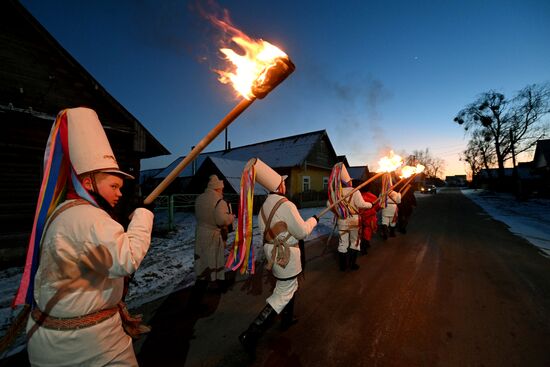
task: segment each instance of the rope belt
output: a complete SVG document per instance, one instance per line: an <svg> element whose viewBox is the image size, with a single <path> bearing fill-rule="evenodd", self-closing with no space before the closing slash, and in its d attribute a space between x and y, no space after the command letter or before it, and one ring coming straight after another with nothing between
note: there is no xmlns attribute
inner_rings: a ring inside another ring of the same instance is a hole
<svg viewBox="0 0 550 367"><path fill-rule="evenodd" d="M285 242L291 237L290 232L282 241L277 238L272 242L273 246L271 253L271 257L268 259L267 270L271 270L275 263L284 268L287 266L290 260L290 247L298 247L298 243L290 245ZM271 241L266 243L271 244Z"/></svg>
<svg viewBox="0 0 550 367"><path fill-rule="evenodd" d="M114 307L102 310L81 316L64 318L59 318L48 315L36 308L31 312L31 316L36 323L42 327L49 329L60 330L78 330L96 325L112 317L120 311L118 305Z"/></svg>
<svg viewBox="0 0 550 367"><path fill-rule="evenodd" d="M281 278L274 276L274 278L281 281L285 281L294 279L298 277L301 273L301 272L299 273L294 276L289 277L285 278Z"/></svg>

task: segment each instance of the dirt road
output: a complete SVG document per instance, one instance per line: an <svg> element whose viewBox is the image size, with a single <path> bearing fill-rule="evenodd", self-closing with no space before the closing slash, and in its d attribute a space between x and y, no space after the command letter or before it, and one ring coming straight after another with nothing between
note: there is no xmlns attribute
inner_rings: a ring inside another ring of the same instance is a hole
<svg viewBox="0 0 550 367"><path fill-rule="evenodd" d="M296 312L300 322L283 333L276 323L260 340L256 361L250 362L236 339L261 309L272 288L270 275L262 271L246 281L238 278L227 293L221 295L209 292L198 298L189 290L179 292L144 308L154 329L147 339L136 345L141 366L417 366L550 366L550 261L524 240L509 233L504 225L493 220L457 190L447 190L421 199L413 215L408 233L384 242L376 238L368 255L359 257L359 271L341 273L337 268L334 238L327 248L325 239L309 244L307 269L297 297Z"/></svg>

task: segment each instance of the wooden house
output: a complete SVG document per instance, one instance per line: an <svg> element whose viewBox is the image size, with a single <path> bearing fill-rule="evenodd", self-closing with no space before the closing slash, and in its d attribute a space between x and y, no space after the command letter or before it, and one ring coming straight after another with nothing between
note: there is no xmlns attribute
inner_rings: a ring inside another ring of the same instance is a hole
<svg viewBox="0 0 550 367"><path fill-rule="evenodd" d="M346 167L349 174L352 179L358 181L358 182L362 182L369 178L370 177L370 173L369 169L367 165L363 165L365 166L352 166Z"/></svg>
<svg viewBox="0 0 550 367"><path fill-rule="evenodd" d="M537 141L537 142L533 159L533 167L540 172L550 172L550 139L541 140Z"/></svg>
<svg viewBox="0 0 550 367"><path fill-rule="evenodd" d="M3 130L0 136L0 149L2 157L0 164L1 177L0 186L0 264L23 257L31 228L40 185L44 150L51 126L58 112L64 108L84 106L94 109L102 122L120 166L124 170L138 177L140 170L140 159L169 154L167 150L146 130L142 124L101 86L48 32L17 0L2 1L0 16L0 121ZM137 183L127 182L125 194L136 192Z"/></svg>
<svg viewBox="0 0 550 367"><path fill-rule="evenodd" d="M540 177L538 184L537 190L541 195L546 197L550 197L550 139L545 139L537 141L537 142L533 159L532 164L533 169Z"/></svg>
<svg viewBox="0 0 550 367"><path fill-rule="evenodd" d="M224 159L241 162L242 166L251 158L258 157L281 175L288 175L287 184L287 195L301 202L310 200L308 195L315 193L324 195L328 186L328 181L333 165L339 161L325 129L257 143L225 150L216 151L200 154L194 162L183 170L178 177L167 190L167 193L202 192L200 184L191 185L192 179L205 161L207 157ZM167 176L185 157L180 157L153 178L159 182ZM206 177L209 172L217 174L221 172L213 170L203 170L202 175ZM312 195L313 201L319 201L327 199L319 199L320 195Z"/></svg>

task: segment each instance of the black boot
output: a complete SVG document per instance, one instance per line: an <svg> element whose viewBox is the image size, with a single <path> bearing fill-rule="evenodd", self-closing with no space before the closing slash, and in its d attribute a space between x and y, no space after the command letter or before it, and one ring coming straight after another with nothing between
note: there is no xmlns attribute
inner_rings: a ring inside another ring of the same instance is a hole
<svg viewBox="0 0 550 367"><path fill-rule="evenodd" d="M268 303L264 308L258 315L254 321L249 325L248 329L239 336L239 341L243 346L245 350L251 357L255 357L257 343L262 334L268 329L276 315L275 310Z"/></svg>
<svg viewBox="0 0 550 367"><path fill-rule="evenodd" d="M361 254L366 255L370 246L370 244L369 240L362 239L361 241L360 248Z"/></svg>
<svg viewBox="0 0 550 367"><path fill-rule="evenodd" d="M190 306L194 309L195 309L199 310L204 308L205 307L202 303L202 301L205 295L208 284L208 282L207 281L198 279L195 283L191 290L190 299Z"/></svg>
<svg viewBox="0 0 550 367"><path fill-rule="evenodd" d="M407 221L403 219L404 220L400 220L398 223L399 232L403 234L406 234Z"/></svg>
<svg viewBox="0 0 550 367"><path fill-rule="evenodd" d="M347 255L346 253L338 252L339 258L339 268L342 272L346 271L347 264Z"/></svg>
<svg viewBox="0 0 550 367"><path fill-rule="evenodd" d="M350 269L353 270L351 271L360 269L359 268L359 265L356 264L357 256L359 251L349 249Z"/></svg>
<svg viewBox="0 0 550 367"><path fill-rule="evenodd" d="M389 229L389 237L396 237L395 228L395 227L390 226Z"/></svg>
<svg viewBox="0 0 550 367"><path fill-rule="evenodd" d="M293 296L293 297L281 312L281 329L284 331L289 330L287 329L298 322L298 320L294 315L294 310L295 296Z"/></svg>
<svg viewBox="0 0 550 367"><path fill-rule="evenodd" d="M224 279L218 279L217 281L216 279L217 289L219 293L226 293L228 288L228 285L226 280Z"/></svg>
<svg viewBox="0 0 550 367"><path fill-rule="evenodd" d="M387 240L388 236L388 226L386 225L381 225L380 228L380 234L383 240Z"/></svg>

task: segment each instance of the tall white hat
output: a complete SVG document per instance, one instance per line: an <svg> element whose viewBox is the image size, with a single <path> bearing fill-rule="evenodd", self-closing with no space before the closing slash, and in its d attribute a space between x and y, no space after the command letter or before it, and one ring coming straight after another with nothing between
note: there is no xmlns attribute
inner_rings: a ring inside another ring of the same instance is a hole
<svg viewBox="0 0 550 367"><path fill-rule="evenodd" d="M78 175L90 172L101 172L118 174L126 178L134 179L134 177L120 170L117 162L104 130L95 111L90 108L80 108L67 109L68 140L70 160L75 170Z"/></svg>
<svg viewBox="0 0 550 367"><path fill-rule="evenodd" d="M334 165L333 170L338 167L340 166L341 168L340 173L340 177L339 177L342 183L347 183L352 180L344 164L345 163L339 162Z"/></svg>
<svg viewBox="0 0 550 367"><path fill-rule="evenodd" d="M247 169L252 165L256 166L255 167L256 175L256 181L264 187L270 191L276 191L281 184L288 176L286 175L281 176L270 167L258 158L251 158L247 163L244 168Z"/></svg>

